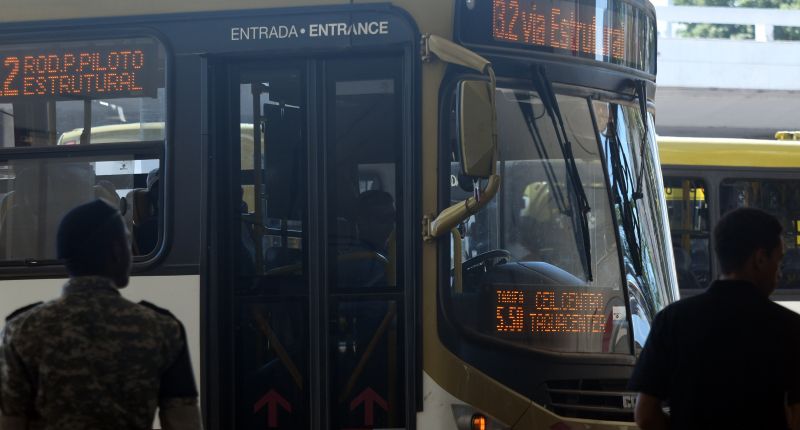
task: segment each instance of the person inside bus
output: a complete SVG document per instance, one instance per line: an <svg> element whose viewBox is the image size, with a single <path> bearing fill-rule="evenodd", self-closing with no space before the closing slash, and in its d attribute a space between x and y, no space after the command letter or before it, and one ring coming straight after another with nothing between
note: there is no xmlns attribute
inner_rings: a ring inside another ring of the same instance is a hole
<svg viewBox="0 0 800 430"><path fill-rule="evenodd" d="M115 187L112 182L101 178L93 187L94 193L94 197L103 201L115 208L121 208L121 199L117 192Z"/></svg>
<svg viewBox="0 0 800 430"><path fill-rule="evenodd" d="M134 204L134 208L138 215L134 220L133 227L134 238L137 246L138 254L143 255L147 254L155 249L158 239L159 188L160 178L159 169L157 168L150 171L147 176L146 183L146 188L142 195L143 198L136 198Z"/></svg>
<svg viewBox="0 0 800 430"><path fill-rule="evenodd" d="M370 248L384 256L388 255L389 240L395 228L395 215L394 200L388 192L380 190L367 190L359 195L357 201L357 208L356 225L359 239Z"/></svg>
<svg viewBox="0 0 800 430"><path fill-rule="evenodd" d="M345 243L336 243L335 281L340 285L344 285L356 287L373 286L384 286L392 280L387 278L387 271L394 245L390 243L395 227L395 215L394 200L388 192L380 190L367 190L358 196L355 207L355 230L356 240Z"/></svg>
<svg viewBox="0 0 800 430"><path fill-rule="evenodd" d="M556 205L551 194L551 187L547 182L537 181L525 185L523 194L517 205L512 205L509 215L517 226L515 234L507 238L508 242L507 248L518 261L544 261L555 264L559 241L554 241L554 238L561 237L553 233L561 229L558 219L559 214L556 209ZM488 232L484 234L488 237Z"/></svg>
<svg viewBox="0 0 800 430"><path fill-rule="evenodd" d="M150 429L158 407L162 429L201 429L198 400L184 329L180 322L167 311L145 302L133 303L122 297L118 289L128 286L132 261L129 235L119 211L99 199L72 209L62 218L57 235L58 258L64 261L70 277L64 286L60 297L43 304L30 305L9 315L3 334L0 367L0 430L45 429Z"/></svg>
<svg viewBox="0 0 800 430"><path fill-rule="evenodd" d="M634 419L642 429L800 429L800 341L800 315L771 301L769 297L778 284L780 264L783 256L782 226L774 216L755 208L740 208L727 213L715 227L713 235L715 250L722 275L704 293L675 302L657 314L632 376L629 388L639 392ZM663 407L665 402L670 406L669 415L665 414Z"/></svg>

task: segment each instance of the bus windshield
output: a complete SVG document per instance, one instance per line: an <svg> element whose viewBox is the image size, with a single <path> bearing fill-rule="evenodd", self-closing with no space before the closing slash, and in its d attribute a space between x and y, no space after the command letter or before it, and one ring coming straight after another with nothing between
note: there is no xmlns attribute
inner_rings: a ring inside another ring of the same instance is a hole
<svg viewBox="0 0 800 430"><path fill-rule="evenodd" d="M555 125L538 93L525 90L502 88L497 91L497 105L499 150L498 173L504 178L499 195L488 207L465 222L462 251L464 280L462 286L454 285L452 299L457 318L469 328L498 340L536 349L564 352L629 353L628 341L621 337L612 343L610 333L619 333L626 324L625 303L615 231L603 167L603 156L597 140L588 101L583 98L566 95L556 96L572 152L582 190L575 189ZM457 176L459 166L453 163L450 198L454 202L465 198L471 187ZM591 211L586 214L590 251L585 253L580 214L581 190ZM485 320L474 312L482 297L494 304ZM487 272L491 276L492 287L486 291ZM588 254L590 260L589 271L582 261Z"/></svg>

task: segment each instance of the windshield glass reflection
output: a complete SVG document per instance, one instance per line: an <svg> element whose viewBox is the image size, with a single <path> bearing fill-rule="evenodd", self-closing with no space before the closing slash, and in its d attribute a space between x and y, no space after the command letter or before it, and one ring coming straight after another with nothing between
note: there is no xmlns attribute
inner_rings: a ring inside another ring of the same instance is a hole
<svg viewBox="0 0 800 430"><path fill-rule="evenodd" d="M463 262L461 280L452 273L448 307L462 327L488 339L533 349L579 353L630 353L629 331L614 220L611 210L602 154L588 101L584 98L557 94L558 109L548 109L537 92L499 88L497 96L499 158L497 170L503 181L499 193L483 210L465 221L450 243L457 254L452 256L451 269L456 270L458 260ZM450 201L452 205L472 195L473 185L470 180L459 176L460 165L455 162L451 164ZM580 212L587 207L584 218Z"/></svg>

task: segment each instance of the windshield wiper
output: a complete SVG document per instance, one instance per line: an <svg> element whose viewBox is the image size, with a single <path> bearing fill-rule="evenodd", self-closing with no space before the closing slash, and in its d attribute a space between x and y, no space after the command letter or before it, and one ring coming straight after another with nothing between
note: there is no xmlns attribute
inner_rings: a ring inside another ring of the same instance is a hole
<svg viewBox="0 0 800 430"><path fill-rule="evenodd" d="M525 120L528 130L533 140L535 148L541 160L544 160L544 168L549 187L552 193L560 214L571 216L567 203L560 188L557 183L557 177L545 144L538 127L534 113L532 104L524 102L520 100L518 103Z"/></svg>
<svg viewBox="0 0 800 430"><path fill-rule="evenodd" d="M591 282L593 278L591 264L591 246L588 222L588 214L591 210L577 167L571 144L568 138L556 96L552 84L545 74L544 67L533 67L533 83L553 124L554 132L565 161L566 171L571 184L570 188L575 192L571 195L576 198L577 213L580 217L580 225L576 225L576 216L571 216L577 242L583 245L583 251L580 255L587 277L587 281ZM575 215L573 210L570 215Z"/></svg>
<svg viewBox="0 0 800 430"><path fill-rule="evenodd" d="M642 179L644 175L646 157L645 156L645 151L647 142L649 135L649 130L647 112L647 91L646 82L643 80L636 80L635 85L644 131L641 137L640 148L640 156L641 160L640 167L636 180L636 188L633 195L633 199L636 200L643 198L642 183Z"/></svg>
<svg viewBox="0 0 800 430"><path fill-rule="evenodd" d="M609 121L606 139L606 146L605 151L611 163L612 189L621 200L619 204L620 208L621 225L623 229L626 242L633 258L632 262L636 275L641 276L643 272L643 263L640 246L641 236L637 214L635 212L636 191L627 189L629 181L633 185L631 168L624 151L622 150L619 135L618 110L614 104L609 113Z"/></svg>

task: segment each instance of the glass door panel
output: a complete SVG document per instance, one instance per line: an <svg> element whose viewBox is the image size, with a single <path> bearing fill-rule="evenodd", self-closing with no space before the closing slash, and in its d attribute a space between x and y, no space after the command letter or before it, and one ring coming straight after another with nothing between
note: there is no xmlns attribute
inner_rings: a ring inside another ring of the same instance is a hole
<svg viewBox="0 0 800 430"><path fill-rule="evenodd" d="M307 146L305 132L305 83L301 70L244 71L239 74L239 121L230 128L239 130L240 166L238 180L240 197L238 222L240 231L238 243L239 251L234 263L237 282L234 290L236 420L238 429L297 429L310 427L309 350L309 311L306 233L304 227L307 223Z"/></svg>
<svg viewBox="0 0 800 430"><path fill-rule="evenodd" d="M405 428L405 382L403 317L402 254L397 251L402 248L402 190L401 185L403 128L401 80L402 63L399 58L378 58L328 61L325 68L326 118L325 158L328 199L327 235L328 241L328 293L329 327L328 338L330 425L330 429Z"/></svg>
<svg viewBox="0 0 800 430"><path fill-rule="evenodd" d="M237 430L287 429L348 429L405 428L408 411L406 384L406 305L403 272L403 150L407 131L404 127L402 59L398 56L334 59L310 59L297 66L233 65L229 69L229 106L217 106L234 112L225 128L235 144L220 150L231 155L231 188L221 184L233 208L222 217L232 217L225 235L233 249L217 258L224 262L222 279L215 287L225 303L213 303L221 317L218 341L221 369L230 361L231 378L221 374L223 389L230 389L232 399L207 397L212 406L221 408L220 421Z"/></svg>
<svg viewBox="0 0 800 430"><path fill-rule="evenodd" d="M362 300L333 299L330 304L332 318L330 332L331 405L331 429L402 428L404 415L404 382L403 349L402 310L397 301L385 300Z"/></svg>

